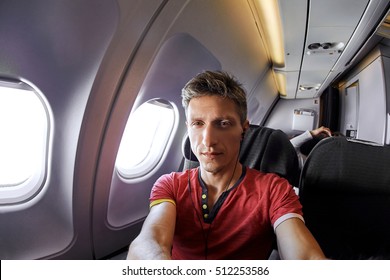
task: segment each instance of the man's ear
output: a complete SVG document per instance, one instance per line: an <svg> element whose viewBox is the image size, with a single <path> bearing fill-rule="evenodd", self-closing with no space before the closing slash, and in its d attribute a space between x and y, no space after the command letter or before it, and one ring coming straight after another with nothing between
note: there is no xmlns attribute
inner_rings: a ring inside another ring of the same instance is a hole
<svg viewBox="0 0 390 280"><path fill-rule="evenodd" d="M247 120L243 123L242 128L243 128L243 132L245 135L245 133L249 128L249 121Z"/></svg>
<svg viewBox="0 0 390 280"><path fill-rule="evenodd" d="M246 132L249 128L249 121L247 120L243 123L242 128L243 130L241 136L241 140L243 140Z"/></svg>

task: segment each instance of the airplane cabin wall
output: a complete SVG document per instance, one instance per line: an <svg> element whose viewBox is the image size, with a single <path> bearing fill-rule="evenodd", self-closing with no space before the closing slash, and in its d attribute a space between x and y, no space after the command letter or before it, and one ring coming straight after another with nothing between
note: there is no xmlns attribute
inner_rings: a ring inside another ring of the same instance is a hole
<svg viewBox="0 0 390 280"><path fill-rule="evenodd" d="M0 2L0 35L2 42L0 46L0 79L7 79L21 80L39 89L45 97L51 109L53 120L51 131L49 173L41 192L26 203L13 205L0 205L0 259L30 259L45 258L66 249L79 238L84 239L79 245L78 258L92 258L90 235L91 186L84 186L76 198L73 188L77 145L84 112L96 73L116 27L118 11L115 1L99 0L93 2L93 10L87 1L52 1L48 0L26 1L5 1ZM76 209L77 200L81 201L82 207Z"/></svg>
<svg viewBox="0 0 390 280"><path fill-rule="evenodd" d="M276 129L280 129L284 132L290 137L300 134L305 131L293 129L293 118L295 109L303 109L310 110L315 112L314 116L313 129L317 127L319 123L320 109L320 98L307 98L303 99L280 99L273 110L271 115L268 118L265 124L265 126Z"/></svg>
<svg viewBox="0 0 390 280"><path fill-rule="evenodd" d="M356 138L381 144L388 144L387 131L389 111L388 102L390 94L388 90L389 80L386 70L389 70L389 47L379 46L373 49L370 54L347 75L340 84L339 88L341 105L341 132L349 137ZM355 131L350 135L349 129Z"/></svg>

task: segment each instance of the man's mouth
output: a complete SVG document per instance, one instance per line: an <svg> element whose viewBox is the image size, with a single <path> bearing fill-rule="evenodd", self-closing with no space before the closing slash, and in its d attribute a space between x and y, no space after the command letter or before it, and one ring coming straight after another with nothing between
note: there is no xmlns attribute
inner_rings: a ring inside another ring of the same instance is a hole
<svg viewBox="0 0 390 280"><path fill-rule="evenodd" d="M201 155L209 159L213 159L223 154L219 152L201 152Z"/></svg>

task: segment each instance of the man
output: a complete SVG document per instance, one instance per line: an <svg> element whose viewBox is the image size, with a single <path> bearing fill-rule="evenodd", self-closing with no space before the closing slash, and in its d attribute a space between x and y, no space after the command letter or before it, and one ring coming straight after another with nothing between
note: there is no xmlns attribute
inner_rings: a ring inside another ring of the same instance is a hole
<svg viewBox="0 0 390 280"><path fill-rule="evenodd" d="M308 130L301 134L290 139L290 141L294 147L294 148L298 148L302 146L306 142L316 138L320 138L321 139L332 136L331 130L326 127L322 126L313 130L309 131Z"/></svg>
<svg viewBox="0 0 390 280"><path fill-rule="evenodd" d="M332 137L331 130L326 127L322 126L313 130L309 131L308 130L301 134L290 139L291 144L293 145L297 153L300 167L302 169L307 157L316 144L323 139L328 137Z"/></svg>
<svg viewBox="0 0 390 280"><path fill-rule="evenodd" d="M226 73L207 71L199 74L187 83L182 92L183 103L186 113L186 122L192 150L200 163L200 167L183 172L177 172L165 175L159 178L153 187L150 199L150 212L139 235L129 247L128 259L267 259L273 247L275 232L280 256L284 259L321 259L325 257L319 246L303 222L301 207L298 198L286 180L274 174L265 174L241 165L238 160L241 141L249 125L247 118L247 108L245 92L235 78Z"/></svg>

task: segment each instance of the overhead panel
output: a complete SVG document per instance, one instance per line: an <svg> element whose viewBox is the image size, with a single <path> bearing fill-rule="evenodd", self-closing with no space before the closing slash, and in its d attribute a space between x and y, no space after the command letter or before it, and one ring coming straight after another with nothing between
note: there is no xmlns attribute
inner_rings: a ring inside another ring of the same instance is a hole
<svg viewBox="0 0 390 280"><path fill-rule="evenodd" d="M286 83L278 88L286 88L286 93L281 97L288 98L310 98L318 96L319 91L325 87L324 82L330 83L328 78L332 72L340 57L343 53L360 23L369 2L369 0L329 0L325 1L321 0L278 0L282 23L285 59L285 67L274 67L275 71L279 76L284 76L277 81ZM348 53L349 57L354 54Z"/></svg>
<svg viewBox="0 0 390 280"><path fill-rule="evenodd" d="M330 0L326 1L316 0L311 0L309 10L309 19L303 59L296 98L300 98L315 97L321 86L344 50L358 25L363 15L369 1L367 0Z"/></svg>

